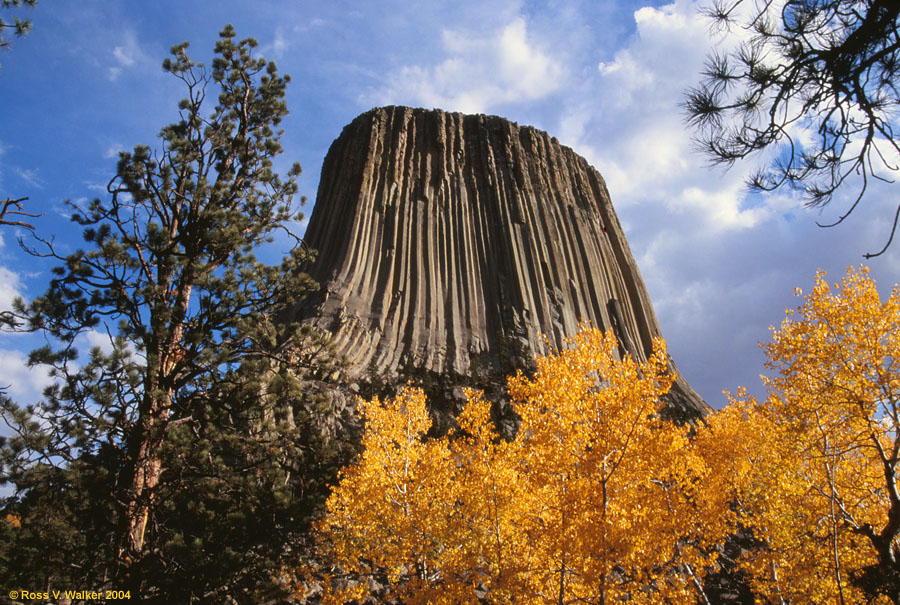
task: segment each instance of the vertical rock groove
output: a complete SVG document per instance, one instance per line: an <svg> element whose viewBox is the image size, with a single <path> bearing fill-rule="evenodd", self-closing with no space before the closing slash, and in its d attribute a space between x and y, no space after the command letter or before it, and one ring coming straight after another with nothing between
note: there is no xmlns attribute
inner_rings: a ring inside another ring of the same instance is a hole
<svg viewBox="0 0 900 605"><path fill-rule="evenodd" d="M311 272L323 287L323 294L311 321L332 333L337 349L348 358L350 378L365 380L366 371L390 376L409 369L446 377L466 377L486 367L504 368L504 357L542 354L563 346L563 338L576 333L580 321L616 331L624 352L644 361L661 332L642 279L613 208L603 178L588 162L544 132L493 116L460 114L398 107L373 108L350 123L332 145L323 165L318 195L306 235L307 243L319 253ZM669 397L670 410L679 417L691 420L702 415L708 407L680 375Z"/></svg>

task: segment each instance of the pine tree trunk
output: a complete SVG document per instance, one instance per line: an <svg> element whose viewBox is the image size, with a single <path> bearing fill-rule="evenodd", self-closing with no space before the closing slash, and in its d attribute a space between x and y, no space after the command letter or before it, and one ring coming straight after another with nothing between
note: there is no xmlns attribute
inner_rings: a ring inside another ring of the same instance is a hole
<svg viewBox="0 0 900 605"><path fill-rule="evenodd" d="M123 515L120 521L119 551L117 576L123 584L122 588L140 595L141 581L139 566L144 554L147 526L151 519L156 492L163 470L163 464L160 455L167 428L174 395L172 381L176 364L180 360L178 344L183 336L183 324L179 322L171 337L156 345L157 355L149 356L143 400L139 412L138 422L128 444L127 460L131 462L123 483L126 487ZM176 309L184 316L191 289L187 288Z"/></svg>
<svg viewBox="0 0 900 605"><path fill-rule="evenodd" d="M124 587L140 594L139 564L144 554L146 531L153 510L155 495L163 470L160 454L165 437L174 395L174 382L184 355L181 345L184 336L185 322L193 288L194 273L186 269L176 282L170 272L160 272L160 283L176 283L173 289L164 288L163 292L173 295L174 303L169 308L165 295L159 298L150 312L153 340L147 350L155 351L155 355L148 355L146 378L137 426L128 446L127 458L131 463L129 476L125 477L127 488L123 516L120 522L118 577L126 583ZM173 224L173 238L177 224ZM171 311L171 317L166 313L163 309Z"/></svg>
<svg viewBox="0 0 900 605"><path fill-rule="evenodd" d="M158 484L162 469L162 462L157 453L162 440L153 433L163 433L161 425L164 419L158 418L149 418L140 432L141 436L138 441L129 499L126 508L125 516L127 523L127 528L124 552L133 557L139 555L143 548L144 538L154 489Z"/></svg>
<svg viewBox="0 0 900 605"><path fill-rule="evenodd" d="M123 587L140 595L141 579L136 571L144 554L144 547L147 528L151 516L155 494L163 469L160 451L165 433L171 401L170 393L152 395L152 392L146 395L146 410L141 413L141 418L130 443L128 459L133 461L125 478L127 488L123 513L120 523L118 570L117 576Z"/></svg>

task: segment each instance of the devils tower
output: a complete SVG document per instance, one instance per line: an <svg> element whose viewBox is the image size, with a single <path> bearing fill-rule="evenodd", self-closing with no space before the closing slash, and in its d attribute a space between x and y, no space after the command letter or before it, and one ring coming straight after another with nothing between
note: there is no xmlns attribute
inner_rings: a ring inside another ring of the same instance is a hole
<svg viewBox="0 0 900 605"><path fill-rule="evenodd" d="M614 210L603 178L588 162L544 132L497 117L398 107L375 108L352 121L332 144L324 163L317 197L305 241L319 254L310 274L323 286L311 322L331 334L338 351L348 359L347 382L364 383L376 375L401 380L410 376L438 381L444 391L459 391L458 385L502 384L502 373L526 365L533 356L564 346L564 338L575 333L583 320L617 334L621 352L644 362L661 331L643 281ZM703 415L708 407L680 374L667 399L667 411L677 418L689 421Z"/></svg>

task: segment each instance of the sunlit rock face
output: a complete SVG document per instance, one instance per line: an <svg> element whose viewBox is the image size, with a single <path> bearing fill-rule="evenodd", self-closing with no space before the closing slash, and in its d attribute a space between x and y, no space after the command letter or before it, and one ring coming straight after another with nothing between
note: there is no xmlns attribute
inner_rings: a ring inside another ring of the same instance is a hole
<svg viewBox="0 0 900 605"><path fill-rule="evenodd" d="M501 375L516 368L527 368L531 357L564 347L564 338L575 333L583 320L616 333L621 343L620 352L645 361L660 330L647 292L612 205L603 178L588 162L544 132L494 116L468 115L402 107L375 108L353 120L333 143L324 162L317 198L305 239L319 254L311 273L323 287L312 322L329 332L349 363L347 379L364 384L374 377L427 379L459 397L460 385L502 386ZM681 420L697 419L708 407L680 375L669 397L669 411Z"/></svg>

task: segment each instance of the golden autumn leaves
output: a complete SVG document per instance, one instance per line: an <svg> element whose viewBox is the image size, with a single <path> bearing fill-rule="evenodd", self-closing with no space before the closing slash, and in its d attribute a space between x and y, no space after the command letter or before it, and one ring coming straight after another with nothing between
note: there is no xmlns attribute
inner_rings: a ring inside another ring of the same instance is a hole
<svg viewBox="0 0 900 605"><path fill-rule="evenodd" d="M866 269L850 270L842 283L830 288L820 271L813 291L797 311L789 314L766 348L770 376L764 378L769 397L761 403L740 393L724 411L711 416L702 447L723 452L717 457L708 456L710 465L719 465L713 477L739 502L739 520L765 545L744 562L754 591L774 602L799 603L900 602L898 589L900 510L898 479L900 449L900 290L897 286L883 303Z"/></svg>
<svg viewBox="0 0 900 605"><path fill-rule="evenodd" d="M365 405L366 430L360 460L344 470L318 529L336 572L325 583L325 602L340 602L369 593L366 576L385 575L394 595L408 603L531 602L708 603L704 577L719 570L721 544L740 531L758 544L737 559L758 599L765 602L863 602L867 585L874 600L897 602L887 579L895 570L900 510L896 472L900 448L900 291L883 304L865 270L852 271L833 294L820 273L815 289L795 315L789 316L766 349L772 374L765 382L770 396L761 404L739 392L726 409L711 415L702 427L679 427L660 418L661 397L672 385L661 340L646 363L617 358L615 337L586 327L559 354L538 359L535 376L509 378L509 393L521 422L516 438L508 442L494 432L488 403L471 391L457 430L442 438L425 439L430 423L423 392L407 386L391 401L375 399Z"/></svg>

